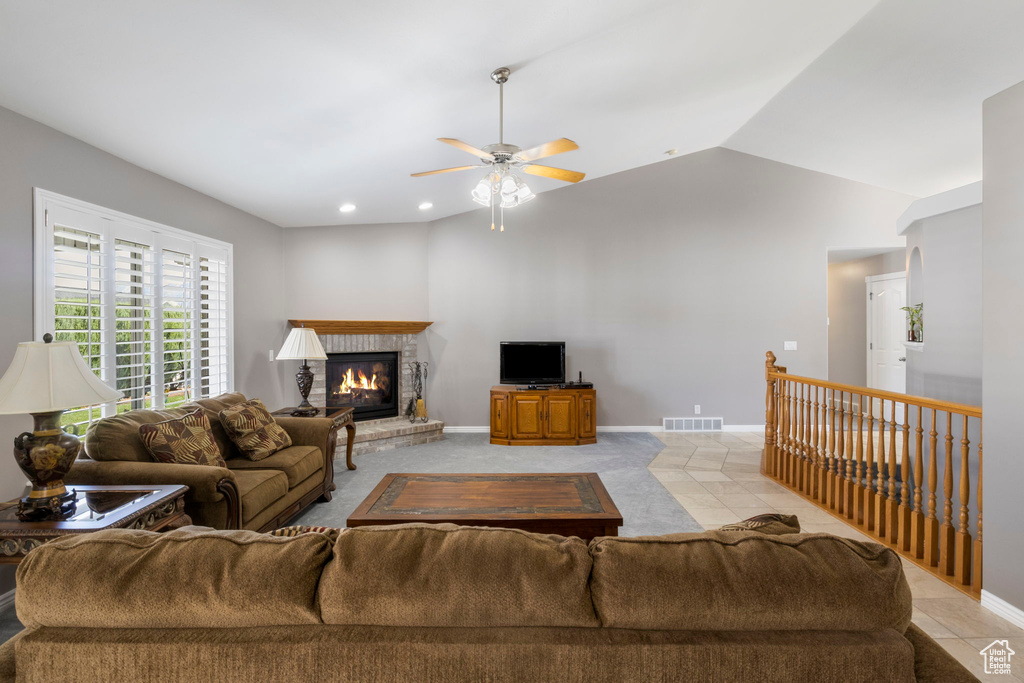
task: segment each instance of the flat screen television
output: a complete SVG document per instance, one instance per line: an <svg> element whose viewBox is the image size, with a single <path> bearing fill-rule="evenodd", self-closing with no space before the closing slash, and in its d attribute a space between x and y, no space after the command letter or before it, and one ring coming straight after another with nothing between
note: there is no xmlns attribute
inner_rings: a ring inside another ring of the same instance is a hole
<svg viewBox="0 0 1024 683"><path fill-rule="evenodd" d="M500 342L500 383L519 385L548 385L565 383L565 342Z"/></svg>

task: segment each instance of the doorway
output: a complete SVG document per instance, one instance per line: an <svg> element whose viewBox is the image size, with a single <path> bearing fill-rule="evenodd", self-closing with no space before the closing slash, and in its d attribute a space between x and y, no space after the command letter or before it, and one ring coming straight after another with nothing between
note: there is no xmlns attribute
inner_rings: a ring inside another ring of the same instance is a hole
<svg viewBox="0 0 1024 683"><path fill-rule="evenodd" d="M867 387L900 393L906 392L906 349L904 345L906 330L906 313L900 309L906 305L907 285L905 271L881 275L867 276L866 281L868 299L867 318Z"/></svg>

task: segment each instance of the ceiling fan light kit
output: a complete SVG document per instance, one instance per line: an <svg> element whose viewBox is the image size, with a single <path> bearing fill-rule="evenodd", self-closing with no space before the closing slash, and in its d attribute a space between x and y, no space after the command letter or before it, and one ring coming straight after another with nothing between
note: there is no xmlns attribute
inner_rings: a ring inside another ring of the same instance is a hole
<svg viewBox="0 0 1024 683"><path fill-rule="evenodd" d="M509 68L503 67L491 72L491 78L499 87L499 142L479 148L454 138L438 138L438 140L475 156L484 164L461 166L411 174L413 178L475 168L488 168L488 172L471 191L472 200L491 209L491 231L495 230L495 207L501 211L500 231L504 232L503 211L533 200L537 196L515 171L575 183L583 179L586 174L530 163L538 159L578 149L578 145L565 137L525 150L515 145L503 143L503 86L511 73Z"/></svg>

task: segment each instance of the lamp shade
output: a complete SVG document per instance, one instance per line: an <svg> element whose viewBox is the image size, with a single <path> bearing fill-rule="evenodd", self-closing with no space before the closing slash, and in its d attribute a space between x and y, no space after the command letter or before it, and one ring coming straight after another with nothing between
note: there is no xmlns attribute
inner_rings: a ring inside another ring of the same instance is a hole
<svg viewBox="0 0 1024 683"><path fill-rule="evenodd" d="M14 357L7 371L0 380L0 414L43 413L104 403L120 398L122 394L100 380L87 365L75 342L21 342L18 346Z"/></svg>
<svg viewBox="0 0 1024 683"><path fill-rule="evenodd" d="M293 328L290 332L277 356L277 360L302 360L311 359L326 360L327 356L313 328L302 328Z"/></svg>

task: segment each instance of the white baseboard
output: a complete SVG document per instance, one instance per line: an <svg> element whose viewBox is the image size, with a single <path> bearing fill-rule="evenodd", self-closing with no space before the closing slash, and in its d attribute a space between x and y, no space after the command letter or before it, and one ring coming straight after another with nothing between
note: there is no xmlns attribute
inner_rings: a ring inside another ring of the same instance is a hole
<svg viewBox="0 0 1024 683"><path fill-rule="evenodd" d="M653 433L664 432L663 427L656 425L640 425L638 426L597 426L597 432L604 433L642 432ZM443 430L448 433L489 433L489 426L457 426L446 424ZM722 432L763 432L765 425L727 425L723 426Z"/></svg>
<svg viewBox="0 0 1024 683"><path fill-rule="evenodd" d="M15 589L12 589L7 592L0 595L0 611L5 610L13 605L15 601Z"/></svg>
<svg viewBox="0 0 1024 683"><path fill-rule="evenodd" d="M663 431L660 426L598 426L597 432L659 432ZM450 433L490 433L490 426L454 426L446 424L443 431Z"/></svg>
<svg viewBox="0 0 1024 683"><path fill-rule="evenodd" d="M981 590L981 606L1010 622L1019 628L1024 629L1024 610L1015 606L985 590Z"/></svg>

